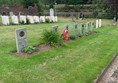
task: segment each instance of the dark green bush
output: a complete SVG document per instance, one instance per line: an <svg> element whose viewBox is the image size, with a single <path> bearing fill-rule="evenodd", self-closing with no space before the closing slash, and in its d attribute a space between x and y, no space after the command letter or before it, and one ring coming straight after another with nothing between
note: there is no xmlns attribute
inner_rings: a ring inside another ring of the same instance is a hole
<svg viewBox="0 0 118 83"><path fill-rule="evenodd" d="M26 22L22 21L19 23L24 25L25 23Z"/></svg>
<svg viewBox="0 0 118 83"><path fill-rule="evenodd" d="M30 24L30 22L28 18L26 18L26 24Z"/></svg>
<svg viewBox="0 0 118 83"><path fill-rule="evenodd" d="M74 40L76 39L75 35L71 35L70 34L69 39Z"/></svg>
<svg viewBox="0 0 118 83"><path fill-rule="evenodd" d="M50 23L50 19L46 18L45 22L46 20L46 23Z"/></svg>
<svg viewBox="0 0 118 83"><path fill-rule="evenodd" d="M45 30L42 35L42 39L45 44L48 44L52 46L60 46L64 45L63 41L61 37L58 32L55 32L51 30Z"/></svg>

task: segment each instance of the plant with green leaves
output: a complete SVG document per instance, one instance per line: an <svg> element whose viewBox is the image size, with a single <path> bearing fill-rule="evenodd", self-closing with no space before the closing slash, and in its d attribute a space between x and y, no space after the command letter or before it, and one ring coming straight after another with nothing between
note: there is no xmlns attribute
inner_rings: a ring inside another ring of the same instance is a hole
<svg viewBox="0 0 118 83"><path fill-rule="evenodd" d="M45 19L46 23L50 23L50 19L48 18Z"/></svg>
<svg viewBox="0 0 118 83"><path fill-rule="evenodd" d="M29 54L31 54L36 51L36 48L32 46L28 46L27 48L22 51Z"/></svg>
<svg viewBox="0 0 118 83"><path fill-rule="evenodd" d="M74 40L76 39L76 36L75 35L71 35L70 34L69 39Z"/></svg>
<svg viewBox="0 0 118 83"><path fill-rule="evenodd" d="M43 30L42 39L45 44L48 44L52 46L60 46L64 45L62 38L58 32L55 32L51 30L45 30L44 32Z"/></svg>

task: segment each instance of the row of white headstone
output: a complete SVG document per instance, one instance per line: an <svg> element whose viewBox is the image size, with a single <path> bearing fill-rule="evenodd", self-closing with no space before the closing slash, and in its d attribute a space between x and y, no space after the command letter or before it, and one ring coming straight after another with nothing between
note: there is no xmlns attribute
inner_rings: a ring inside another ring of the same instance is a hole
<svg viewBox="0 0 118 83"><path fill-rule="evenodd" d="M58 17L56 16L39 16L41 17L37 16L22 16L24 15L20 16L1 16L3 26L4 25L9 25L10 23L10 17L11 17L12 23L15 24L20 24L21 22L26 23L27 23L27 19L28 19L30 24L39 23L40 23L44 22L42 23L46 22L46 19L49 19L50 22L58 22Z"/></svg>
<svg viewBox="0 0 118 83"><path fill-rule="evenodd" d="M101 19L97 19L96 22L96 28L98 28L102 27L102 20Z"/></svg>

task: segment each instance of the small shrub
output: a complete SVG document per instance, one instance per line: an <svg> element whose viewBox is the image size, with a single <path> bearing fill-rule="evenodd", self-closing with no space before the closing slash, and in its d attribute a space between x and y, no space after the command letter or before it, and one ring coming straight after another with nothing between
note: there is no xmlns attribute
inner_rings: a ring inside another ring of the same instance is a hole
<svg viewBox="0 0 118 83"><path fill-rule="evenodd" d="M76 39L75 35L71 35L70 34L69 39L74 40Z"/></svg>
<svg viewBox="0 0 118 83"><path fill-rule="evenodd" d="M36 51L36 48L31 46L28 46L27 48L22 51L29 54L31 54Z"/></svg>
<svg viewBox="0 0 118 83"><path fill-rule="evenodd" d="M30 22L28 18L26 18L26 24L30 24Z"/></svg>
<svg viewBox="0 0 118 83"><path fill-rule="evenodd" d="M10 24L12 25L16 25L18 24L12 23Z"/></svg>
<svg viewBox="0 0 118 83"><path fill-rule="evenodd" d="M42 39L45 44L48 44L52 46L60 46L64 45L63 41L61 37L58 32L55 32L51 30L45 30L42 35Z"/></svg>
<svg viewBox="0 0 118 83"><path fill-rule="evenodd" d="M50 19L46 18L46 23L50 23Z"/></svg>
<svg viewBox="0 0 118 83"><path fill-rule="evenodd" d="M39 22L35 22L35 24L39 24Z"/></svg>
<svg viewBox="0 0 118 83"><path fill-rule="evenodd" d="M21 21L20 24L25 24L25 22L23 21Z"/></svg>

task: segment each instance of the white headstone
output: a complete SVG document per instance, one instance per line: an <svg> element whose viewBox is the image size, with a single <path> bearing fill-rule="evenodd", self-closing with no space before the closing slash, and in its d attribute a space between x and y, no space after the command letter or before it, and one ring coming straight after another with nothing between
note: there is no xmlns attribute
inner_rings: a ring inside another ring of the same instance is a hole
<svg viewBox="0 0 118 83"><path fill-rule="evenodd" d="M50 10L50 16L54 16L54 9L52 7Z"/></svg>
<svg viewBox="0 0 118 83"><path fill-rule="evenodd" d="M23 29L17 29L16 32L16 43L17 49L17 53L21 53L26 47L27 49L27 33L25 28L21 28Z"/></svg>
<svg viewBox="0 0 118 83"><path fill-rule="evenodd" d="M99 28L99 22L100 21L96 20L96 28Z"/></svg>
<svg viewBox="0 0 118 83"><path fill-rule="evenodd" d="M19 24L18 16L11 16L12 22L12 23L17 24Z"/></svg>
<svg viewBox="0 0 118 83"><path fill-rule="evenodd" d="M58 22L58 18L59 17L55 16L55 22Z"/></svg>
<svg viewBox="0 0 118 83"><path fill-rule="evenodd" d="M34 21L35 23L39 23L40 21L38 16L34 16Z"/></svg>
<svg viewBox="0 0 118 83"><path fill-rule="evenodd" d="M45 16L40 16L40 22L45 22Z"/></svg>
<svg viewBox="0 0 118 83"><path fill-rule="evenodd" d="M101 27L101 23L102 23L100 18L99 21L99 27Z"/></svg>
<svg viewBox="0 0 118 83"><path fill-rule="evenodd" d="M22 22L26 23L26 16L20 16L20 22Z"/></svg>
<svg viewBox="0 0 118 83"><path fill-rule="evenodd" d="M34 20L33 16L27 16L27 18L32 25L34 22Z"/></svg>
<svg viewBox="0 0 118 83"><path fill-rule="evenodd" d="M54 16L50 16L50 22L55 22L55 17Z"/></svg>
<svg viewBox="0 0 118 83"><path fill-rule="evenodd" d="M7 25L11 24L9 22L9 16L1 16L2 20L2 24Z"/></svg>
<svg viewBox="0 0 118 83"><path fill-rule="evenodd" d="M45 19L49 19L49 22L51 22L51 16L46 16Z"/></svg>

